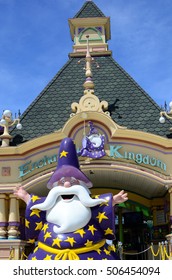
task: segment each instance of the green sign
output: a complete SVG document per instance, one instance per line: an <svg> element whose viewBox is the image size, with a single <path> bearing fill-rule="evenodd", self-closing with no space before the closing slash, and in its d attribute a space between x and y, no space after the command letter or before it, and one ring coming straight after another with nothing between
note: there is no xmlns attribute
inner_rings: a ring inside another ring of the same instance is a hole
<svg viewBox="0 0 172 280"><path fill-rule="evenodd" d="M137 163L138 164L142 164L149 165L153 167L157 167L161 169L162 170L166 171L166 164L160 160L154 157L148 156L150 155L145 155L141 153L128 152L124 150L122 145L118 145L114 146L115 145L111 145L109 146L110 150L110 156L117 159L122 159L131 160ZM27 162L20 166L19 167L19 176L20 178L32 172L36 169L39 169L45 166L47 166L55 162L57 162L57 155L55 154L51 156L45 156L38 160L33 162L31 160Z"/></svg>
<svg viewBox="0 0 172 280"><path fill-rule="evenodd" d="M123 159L131 160L136 162L138 164L142 164L149 165L153 167L157 167L165 171L166 171L166 164L160 160L154 157L148 156L150 155L145 155L141 153L128 152L124 150L122 152L123 146L119 145L114 146L110 145L110 156L114 158Z"/></svg>
<svg viewBox="0 0 172 280"><path fill-rule="evenodd" d="M48 157L49 156L44 156L44 157L37 161L33 162L31 160L20 166L19 167L19 177L23 177L29 173L34 171L36 169L41 168L45 166L49 165L55 162L57 162L57 156L55 153L55 155Z"/></svg>

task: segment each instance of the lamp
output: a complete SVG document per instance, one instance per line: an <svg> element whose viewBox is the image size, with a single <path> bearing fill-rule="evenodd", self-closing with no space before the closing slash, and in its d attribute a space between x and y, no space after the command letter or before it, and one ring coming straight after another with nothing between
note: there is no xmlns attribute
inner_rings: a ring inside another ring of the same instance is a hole
<svg viewBox="0 0 172 280"><path fill-rule="evenodd" d="M165 124L166 118L170 120L172 120L172 102L169 103L169 108L170 108L169 112L165 111L161 111L160 114L159 122L163 124L164 122ZM172 130L172 128L169 129Z"/></svg>
<svg viewBox="0 0 172 280"><path fill-rule="evenodd" d="M4 129L3 133L0 137L2 139L2 143L1 147L5 147L9 146L9 140L13 138L9 133L9 127L11 127L17 123L16 128L18 129L22 129L22 125L21 125L19 117L13 120L12 117L12 112L9 110L5 110L2 115L2 117L0 121L0 127L1 125Z"/></svg>

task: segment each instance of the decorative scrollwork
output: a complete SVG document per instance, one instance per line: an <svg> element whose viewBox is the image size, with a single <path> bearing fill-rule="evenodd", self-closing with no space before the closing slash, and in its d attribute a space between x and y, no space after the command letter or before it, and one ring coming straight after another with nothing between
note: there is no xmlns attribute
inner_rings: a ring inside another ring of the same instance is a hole
<svg viewBox="0 0 172 280"><path fill-rule="evenodd" d="M75 114L77 114L81 112L90 111L100 112L104 112L104 110L107 110L108 106L108 102L104 101L100 102L98 97L90 93L85 94L87 95L82 96L79 102L80 103L74 102L73 102L71 106L72 110Z"/></svg>

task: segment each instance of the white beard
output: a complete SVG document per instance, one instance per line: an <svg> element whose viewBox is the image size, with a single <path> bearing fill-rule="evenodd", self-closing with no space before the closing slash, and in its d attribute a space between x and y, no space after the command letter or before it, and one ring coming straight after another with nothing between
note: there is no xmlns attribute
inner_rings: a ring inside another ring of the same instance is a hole
<svg viewBox="0 0 172 280"><path fill-rule="evenodd" d="M91 217L91 208L99 204L106 201L103 199L93 199L89 196L89 192L87 188L81 185L75 185L68 188L62 187L55 187L51 189L47 197L43 203L39 203L31 207L31 209L38 209L46 211L46 220L51 223L55 224L53 229L55 233L66 233L75 231L80 228L85 226L89 221ZM62 196L64 195L73 195L73 198L69 199L63 199Z"/></svg>
<svg viewBox="0 0 172 280"><path fill-rule="evenodd" d="M66 233L75 231L80 228L84 227L89 221L91 217L91 209L87 207L84 206L76 196L75 196L70 200L68 201L64 200L60 197L59 197L57 202L54 206L54 207L49 210L46 211L46 220L58 226L54 226L53 229L55 233Z"/></svg>

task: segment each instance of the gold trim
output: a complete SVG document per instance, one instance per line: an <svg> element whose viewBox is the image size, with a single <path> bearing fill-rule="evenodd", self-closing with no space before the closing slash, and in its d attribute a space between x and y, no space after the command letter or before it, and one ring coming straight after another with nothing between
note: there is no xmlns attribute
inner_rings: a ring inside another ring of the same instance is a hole
<svg viewBox="0 0 172 280"><path fill-rule="evenodd" d="M49 253L55 254L56 255L55 260L79 260L78 254L80 254L92 251L94 250L95 251L102 247L105 243L107 241L103 240L89 247L83 247L75 249L58 249L52 248L41 242L38 242L38 248L39 248Z"/></svg>

